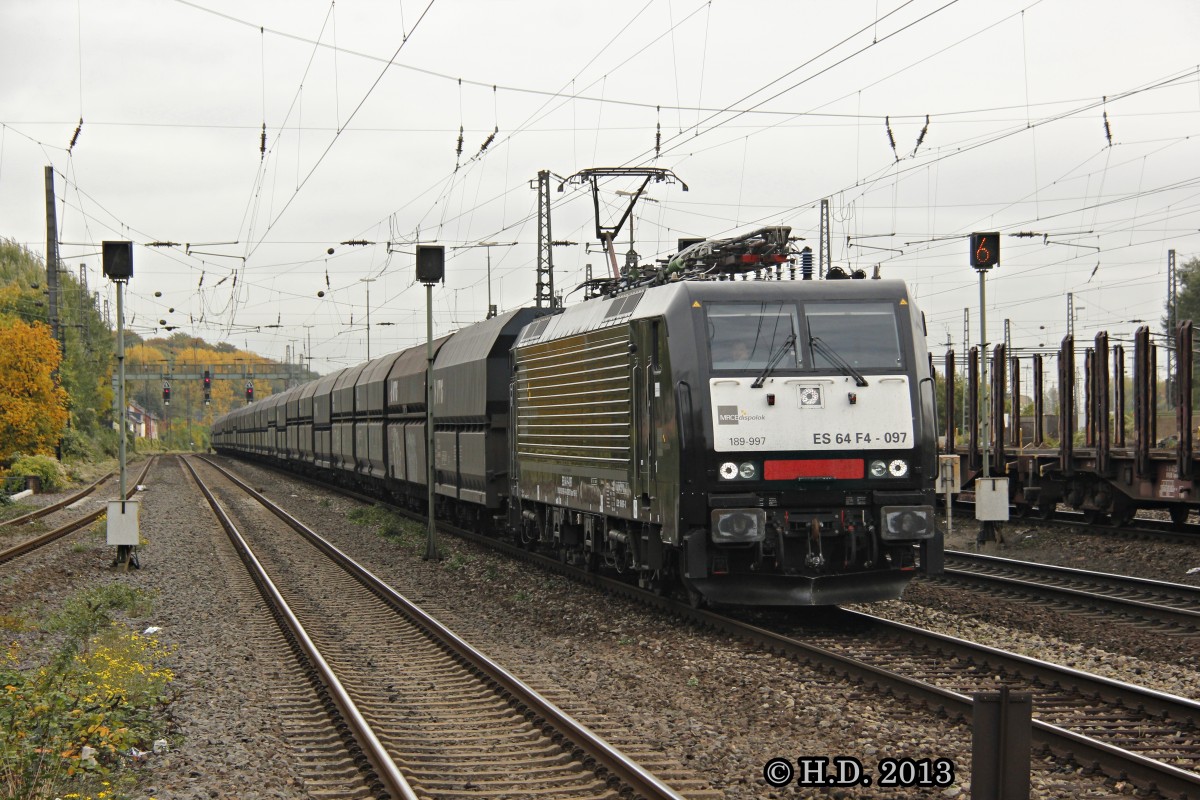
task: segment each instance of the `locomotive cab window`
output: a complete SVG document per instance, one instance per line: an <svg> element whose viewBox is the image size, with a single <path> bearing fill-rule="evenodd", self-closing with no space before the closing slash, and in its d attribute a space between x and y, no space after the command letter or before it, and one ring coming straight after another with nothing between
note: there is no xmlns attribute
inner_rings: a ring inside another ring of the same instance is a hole
<svg viewBox="0 0 1200 800"><path fill-rule="evenodd" d="M762 370L780 350L785 350L777 363L779 370L799 367L799 349L795 345L794 335L798 329L796 310L792 304L771 302L758 304L742 303L710 304L707 310L708 334L712 369L717 370Z"/></svg>
<svg viewBox="0 0 1200 800"><path fill-rule="evenodd" d="M857 369L896 369L904 366L901 352L895 308L891 303L844 303L808 304L804 310L812 349L813 368L837 368L836 358L840 358Z"/></svg>

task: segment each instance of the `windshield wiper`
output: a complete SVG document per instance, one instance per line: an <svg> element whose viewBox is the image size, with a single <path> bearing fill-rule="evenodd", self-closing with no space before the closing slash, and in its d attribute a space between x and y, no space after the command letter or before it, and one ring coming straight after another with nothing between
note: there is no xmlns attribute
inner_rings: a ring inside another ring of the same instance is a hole
<svg viewBox="0 0 1200 800"><path fill-rule="evenodd" d="M796 334L792 333L785 339L781 345L770 358L762 373L759 375L751 385L751 388L762 388L767 377L770 375L789 348L794 348L796 340Z"/></svg>
<svg viewBox="0 0 1200 800"><path fill-rule="evenodd" d="M867 381L861 373L846 361L829 346L824 343L819 337L812 337L810 340L811 347L855 379L857 386L864 387L868 385Z"/></svg>

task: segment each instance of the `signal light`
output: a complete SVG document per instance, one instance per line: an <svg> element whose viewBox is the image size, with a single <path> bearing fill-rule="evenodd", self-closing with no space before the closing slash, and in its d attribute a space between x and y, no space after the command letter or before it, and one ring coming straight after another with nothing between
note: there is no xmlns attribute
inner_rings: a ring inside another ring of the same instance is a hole
<svg viewBox="0 0 1200 800"><path fill-rule="evenodd" d="M416 270L418 282L430 285L440 282L444 282L444 275L445 247L436 245L418 245L416 249Z"/></svg>
<svg viewBox="0 0 1200 800"><path fill-rule="evenodd" d="M253 402L254 397L254 391L252 383L247 382L245 390L246 397L247 403Z"/></svg>
<svg viewBox="0 0 1200 800"><path fill-rule="evenodd" d="M132 253L132 241L103 241L102 246L102 269L105 276L115 281L128 281L133 275Z"/></svg>
<svg viewBox="0 0 1200 800"><path fill-rule="evenodd" d="M997 266L999 262L1000 251L999 232L975 232L970 235L970 267L977 269L987 269Z"/></svg>
<svg viewBox="0 0 1200 800"><path fill-rule="evenodd" d="M164 405L168 406L170 405L171 391L169 384L164 383L162 393Z"/></svg>
<svg viewBox="0 0 1200 800"><path fill-rule="evenodd" d="M209 370L205 370L203 376L204 404L209 405L211 398L211 379Z"/></svg>

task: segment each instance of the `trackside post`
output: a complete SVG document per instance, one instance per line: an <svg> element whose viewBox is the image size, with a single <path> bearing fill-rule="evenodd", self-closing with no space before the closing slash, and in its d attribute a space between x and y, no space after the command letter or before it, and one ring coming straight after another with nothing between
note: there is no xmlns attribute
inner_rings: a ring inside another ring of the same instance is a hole
<svg viewBox="0 0 1200 800"><path fill-rule="evenodd" d="M1032 694L1028 692L1013 692L1006 685L998 691L973 694L973 723L971 797L975 800L1028 800L1030 792L1030 777L1032 726Z"/></svg>

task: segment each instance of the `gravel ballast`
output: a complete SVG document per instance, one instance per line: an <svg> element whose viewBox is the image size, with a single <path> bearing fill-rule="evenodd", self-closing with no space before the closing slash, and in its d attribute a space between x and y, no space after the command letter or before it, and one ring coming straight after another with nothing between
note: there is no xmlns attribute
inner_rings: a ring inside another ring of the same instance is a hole
<svg viewBox="0 0 1200 800"><path fill-rule="evenodd" d="M443 562L422 561L420 547L346 521L358 504L250 465L236 467L255 486L535 688L568 693L609 727L652 735L668 755L730 798L837 797L967 797L970 785L970 732L963 724L931 715L927 710L693 627L558 576L542 573L445 536ZM177 647L171 662L178 696L169 709L172 752L152 757L142 769L142 798L311 797L288 764L295 762L272 707L271 684L279 675L278 653L264 635L244 623L256 606L211 514L176 460L167 458L148 476L142 498L142 527L149 544L141 550L142 570L115 572L101 534L90 533L25 558L0 586L0 602L13 609L51 608L86 586L119 579L158 594L154 616L136 624L161 626L160 639ZM957 778L949 788L909 789L873 787L856 791L769 787L762 768L772 757L853 756L871 770L883 756L954 760ZM1033 641L1038 656L1066 662L1094 652L1086 643L1065 641L1049 632L976 619L969 629L994 646L1017 650ZM1118 797L1132 789L1078 774L1077 769L1035 759L1032 798ZM938 587L929 585L915 602L888 603L888 613L922 626L962 624L956 607L937 608ZM1182 681L1180 665L1144 660L1140 683Z"/></svg>

